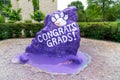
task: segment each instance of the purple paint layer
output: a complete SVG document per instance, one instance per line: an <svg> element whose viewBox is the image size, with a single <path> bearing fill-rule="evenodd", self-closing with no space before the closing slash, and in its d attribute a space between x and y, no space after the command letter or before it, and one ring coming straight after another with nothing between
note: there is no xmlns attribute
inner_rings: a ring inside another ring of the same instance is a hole
<svg viewBox="0 0 120 80"><path fill-rule="evenodd" d="M79 47L80 41L80 32L78 24L76 23L78 16L77 18L76 9L75 7L71 7L67 8L62 11L57 11L51 14L50 14L45 18L44 23L44 28L36 34L35 39L34 37L30 45L28 45L24 53L18 57L16 58L19 58L20 63L24 63L29 64L33 66L41 69L48 72L55 73L59 73L72 74L76 73L81 69L79 68L83 68L84 65L88 63L89 60L87 56L86 56L82 53L81 52L77 52Z"/></svg>
<svg viewBox="0 0 120 80"><path fill-rule="evenodd" d="M62 74L75 74L79 72L79 71L85 67L89 60L87 55L82 54L84 53L78 52L77 55L77 59L79 59L79 63L74 62L70 63L68 63L68 59L70 61L70 60L74 60L74 58L71 58L69 55L69 59L68 57L57 58L59 57L51 57L43 55L37 54L38 55L34 54L31 54L29 57L30 61L29 59L28 64L29 64L42 70L46 72L49 72L55 74L53 73Z"/></svg>

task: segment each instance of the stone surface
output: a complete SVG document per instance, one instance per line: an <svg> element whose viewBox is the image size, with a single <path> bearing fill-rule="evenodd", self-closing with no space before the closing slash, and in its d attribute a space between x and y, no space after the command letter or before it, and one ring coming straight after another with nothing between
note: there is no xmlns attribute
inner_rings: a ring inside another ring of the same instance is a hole
<svg viewBox="0 0 120 80"><path fill-rule="evenodd" d="M78 49L81 50L83 52L87 53L92 57L92 61L91 62L88 66L87 68L86 68L77 75L64 75L66 76L60 75L56 75L56 76L44 73L39 71L39 70L32 68L31 68L28 66L23 65L19 64L13 64L10 62L13 56L15 56L17 53L24 52L24 50L26 47L31 41L31 39L10 39L2 41L0 41L0 80L120 80L120 47L120 43L111 42L95 40L88 39L82 38L81 41L81 47Z"/></svg>
<svg viewBox="0 0 120 80"><path fill-rule="evenodd" d="M78 48L79 48L80 38L80 32L78 24L76 23L77 19L77 17L76 8L74 7L69 7L62 11L58 11L48 15L44 21L44 28L38 32L37 33L35 37L32 41L30 45L26 48L25 53L41 54L58 57L63 57L67 56L72 55L76 56Z"/></svg>

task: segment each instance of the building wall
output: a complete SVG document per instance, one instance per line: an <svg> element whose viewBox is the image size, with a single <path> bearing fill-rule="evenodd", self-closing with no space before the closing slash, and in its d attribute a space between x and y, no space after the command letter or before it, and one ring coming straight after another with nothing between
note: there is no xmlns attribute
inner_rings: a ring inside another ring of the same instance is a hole
<svg viewBox="0 0 120 80"><path fill-rule="evenodd" d="M42 10L44 14L45 12L45 16L46 15L53 12L57 10L57 0L54 1L56 2L52 2L52 0L39 0L40 4L39 3L40 7L39 5L41 12Z"/></svg>
<svg viewBox="0 0 120 80"><path fill-rule="evenodd" d="M11 0L13 10L14 9L16 9L21 8L22 10L21 9L22 18L23 22L25 20L32 20L30 16L30 14L32 14L34 10L33 9L32 0L18 0L20 1L15 0ZM56 2L52 2L52 0L39 0L39 6L41 11L46 15L53 12L57 10L57 0L54 1Z"/></svg>

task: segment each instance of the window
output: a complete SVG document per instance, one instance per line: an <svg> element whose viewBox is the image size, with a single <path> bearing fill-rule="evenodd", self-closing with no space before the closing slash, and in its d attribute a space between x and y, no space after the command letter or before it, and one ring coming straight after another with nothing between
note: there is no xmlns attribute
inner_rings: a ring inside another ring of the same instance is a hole
<svg viewBox="0 0 120 80"><path fill-rule="evenodd" d="M8 5L8 0L2 0L2 2L3 4Z"/></svg>

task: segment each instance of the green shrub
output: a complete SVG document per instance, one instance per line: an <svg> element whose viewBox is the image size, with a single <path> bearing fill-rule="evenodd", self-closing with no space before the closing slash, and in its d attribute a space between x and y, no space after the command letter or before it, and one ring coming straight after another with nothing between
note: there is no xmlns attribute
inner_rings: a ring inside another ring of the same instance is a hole
<svg viewBox="0 0 120 80"><path fill-rule="evenodd" d="M22 17L20 13L21 13L21 9L20 8L16 10L13 9L8 7L4 7L3 11L6 16L6 18L7 16L9 21L7 22L11 23L19 21L23 18Z"/></svg>
<svg viewBox="0 0 120 80"><path fill-rule="evenodd" d="M120 22L120 19L116 19L116 22Z"/></svg>
<svg viewBox="0 0 120 80"><path fill-rule="evenodd" d="M32 20L24 20L24 23L32 23Z"/></svg>
<svg viewBox="0 0 120 80"><path fill-rule="evenodd" d="M96 39L107 40L120 42L120 23L118 22L88 22L90 23L85 22L81 22L77 24L80 26L81 36L84 37ZM12 38L17 38L26 37L30 38L28 37L35 37L35 34L43 28L43 23L0 23L0 40ZM23 32L25 35L22 34L22 30Z"/></svg>
<svg viewBox="0 0 120 80"><path fill-rule="evenodd" d="M34 12L33 11L33 15L30 15L32 19L39 22L43 20L44 20L45 16L44 13L38 10Z"/></svg>
<svg viewBox="0 0 120 80"><path fill-rule="evenodd" d="M113 37L115 40L116 41L120 42L120 23L118 23L114 33L113 32Z"/></svg>
<svg viewBox="0 0 120 80"><path fill-rule="evenodd" d="M83 23L78 23L80 27L81 35L83 37L91 38L96 39L107 40L120 42L120 23L114 22L87 22L89 23L85 22L81 22Z"/></svg>
<svg viewBox="0 0 120 80"><path fill-rule="evenodd" d="M38 32L43 26L43 24L31 23L33 24L27 23L1 23L0 26L0 40L12 38L19 38L23 37L22 34L21 31L24 29L25 36L24 37L29 37L34 37L37 31Z"/></svg>
<svg viewBox="0 0 120 80"><path fill-rule="evenodd" d="M5 21L5 17L2 15L0 15L0 23L4 23Z"/></svg>
<svg viewBox="0 0 120 80"><path fill-rule="evenodd" d="M39 10L39 0L32 0L33 7L34 11Z"/></svg>

